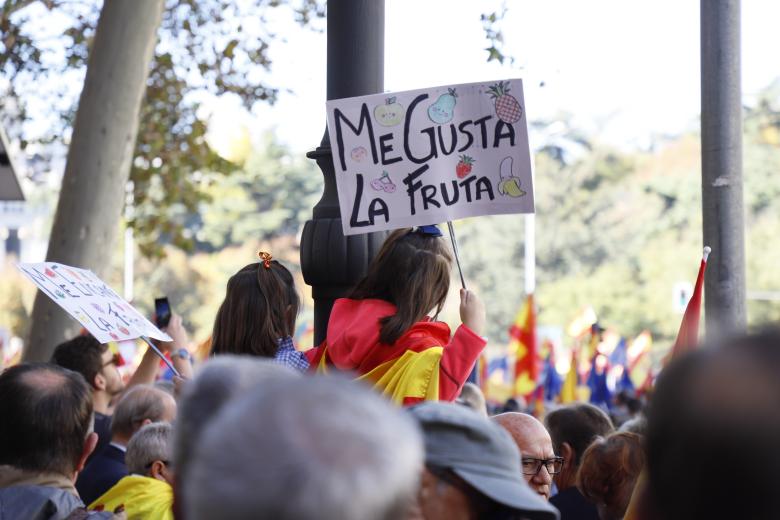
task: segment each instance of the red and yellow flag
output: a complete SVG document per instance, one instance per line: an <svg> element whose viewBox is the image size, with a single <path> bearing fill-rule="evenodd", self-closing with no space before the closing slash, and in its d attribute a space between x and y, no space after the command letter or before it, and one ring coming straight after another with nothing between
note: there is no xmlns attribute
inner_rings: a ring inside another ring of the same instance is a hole
<svg viewBox="0 0 780 520"><path fill-rule="evenodd" d="M533 294L529 294L509 330L510 341L509 346L509 352L515 354L515 379L514 390L516 395L528 396L535 390L538 379L538 358L536 340L536 320Z"/></svg>

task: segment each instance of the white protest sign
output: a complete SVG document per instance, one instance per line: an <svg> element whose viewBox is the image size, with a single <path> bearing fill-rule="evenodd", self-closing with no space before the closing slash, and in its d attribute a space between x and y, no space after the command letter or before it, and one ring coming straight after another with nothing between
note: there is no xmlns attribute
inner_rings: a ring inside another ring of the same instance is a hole
<svg viewBox="0 0 780 520"><path fill-rule="evenodd" d="M511 80L464 84L385 94L380 94L327 101L327 117L344 233L346 235L418 225L436 224L460 218L482 215L534 212L532 177L522 80Z"/></svg>
<svg viewBox="0 0 780 520"><path fill-rule="evenodd" d="M18 264L17 267L42 291L80 323L101 343L134 339L145 336L165 341L173 341L168 335L161 331L94 274L90 271L51 262Z"/></svg>

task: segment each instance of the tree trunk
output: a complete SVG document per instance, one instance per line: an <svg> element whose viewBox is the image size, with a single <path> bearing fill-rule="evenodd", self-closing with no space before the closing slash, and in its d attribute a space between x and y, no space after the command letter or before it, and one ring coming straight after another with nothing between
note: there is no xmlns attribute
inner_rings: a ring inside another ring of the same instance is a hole
<svg viewBox="0 0 780 520"><path fill-rule="evenodd" d="M137 134L139 113L163 11L164 0L104 0L89 58L84 86L79 103L58 204L48 248L47 260L94 270L100 277L108 266L117 233ZM49 359L54 348L77 330L79 324L39 290L34 301L30 338L22 356L25 361L44 361Z"/></svg>

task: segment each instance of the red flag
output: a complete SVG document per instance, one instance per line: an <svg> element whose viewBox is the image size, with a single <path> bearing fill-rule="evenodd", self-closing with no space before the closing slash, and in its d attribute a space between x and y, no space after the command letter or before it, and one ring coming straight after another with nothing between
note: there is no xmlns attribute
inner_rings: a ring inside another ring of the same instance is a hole
<svg viewBox="0 0 780 520"><path fill-rule="evenodd" d="M514 323L509 329L510 343L510 352L515 351L515 394L527 396L535 390L538 377L538 356L536 342L535 312L533 294L529 294L523 306L518 313Z"/></svg>
<svg viewBox="0 0 780 520"><path fill-rule="evenodd" d="M704 277L706 269L707 261L711 248L707 246L704 248L703 255L693 293L687 305L676 341L667 359L671 359L680 355L685 352L694 348L698 341L698 335Z"/></svg>

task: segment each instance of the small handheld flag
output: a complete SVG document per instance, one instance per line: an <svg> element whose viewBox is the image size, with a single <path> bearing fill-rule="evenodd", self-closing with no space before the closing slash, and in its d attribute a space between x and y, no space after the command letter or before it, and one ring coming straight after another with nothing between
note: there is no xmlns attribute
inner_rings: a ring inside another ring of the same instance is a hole
<svg viewBox="0 0 780 520"><path fill-rule="evenodd" d="M698 334L700 317L704 277L706 269L708 257L712 249L708 246L704 246L702 258L696 282L692 296L687 305L681 324L676 341L667 360L674 358L695 347L698 341Z"/></svg>

